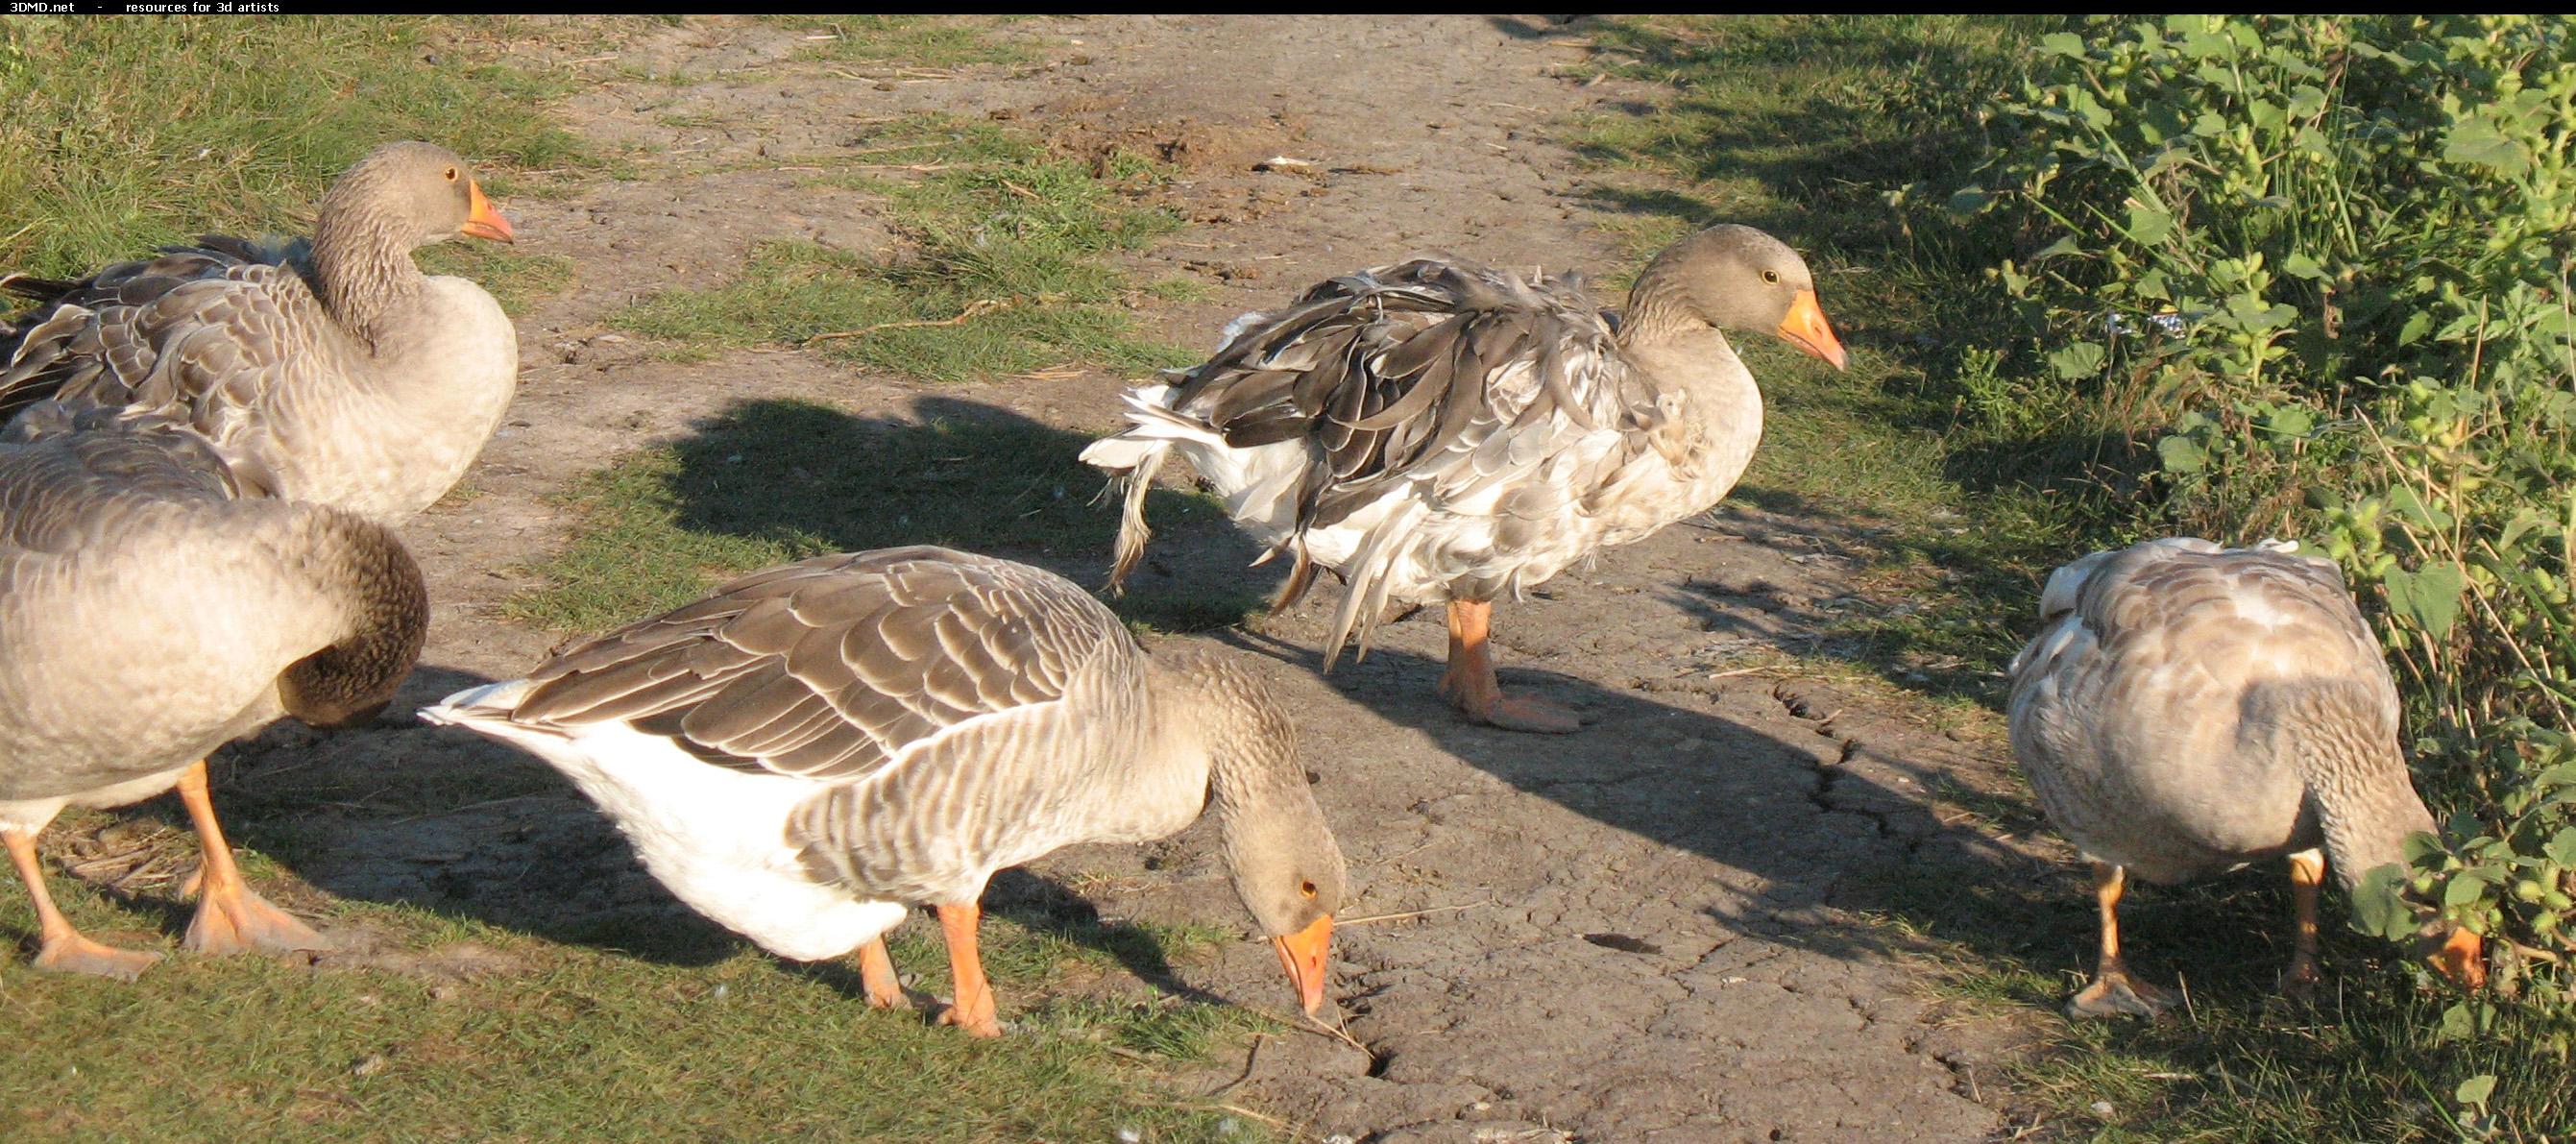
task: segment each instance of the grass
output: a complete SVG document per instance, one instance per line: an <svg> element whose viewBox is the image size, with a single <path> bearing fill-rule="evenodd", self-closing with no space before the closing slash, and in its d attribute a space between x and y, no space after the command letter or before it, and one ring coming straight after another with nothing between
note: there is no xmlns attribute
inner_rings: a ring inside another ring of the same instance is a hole
<svg viewBox="0 0 2576 1144"><path fill-rule="evenodd" d="M993 34L1012 21L1012 17L963 15L796 15L761 17L773 24L831 38L812 40L804 53L807 58L861 64L894 64L920 68L947 69L982 63L1003 64L1026 62L1034 57L1025 45Z"/></svg>
<svg viewBox="0 0 2576 1144"><path fill-rule="evenodd" d="M1026 556L1105 552L1114 536L1116 514L1091 503L1101 477L1075 456L1089 438L962 402L924 403L932 418L920 424L864 420L824 405L801 401L757 401L739 405L679 443L639 452L585 479L574 495L584 520L564 552L537 565L551 584L511 602L511 615L559 631L595 631L686 603L728 578L763 566L827 553L923 543ZM1171 629L1214 627L1238 621L1257 599L1161 598L1137 618ZM1213 519L1221 510L1200 497L1157 491L1150 511L1158 523Z"/></svg>
<svg viewBox="0 0 2576 1144"><path fill-rule="evenodd" d="M0 266L44 276L68 276L206 231L299 233L309 227L310 211L331 179L377 142L414 137L449 145L482 165L495 194L509 194L514 171L582 165L589 157L579 140L547 119L544 101L560 92L554 81L474 60L472 51L430 42L473 27L416 16L259 21L119 20L19 17L0 25L0 101L12 109L0 131Z"/></svg>
<svg viewBox="0 0 2576 1144"><path fill-rule="evenodd" d="M2074 400L2004 367L2020 335L1982 269L1998 257L1973 232L1915 233L1889 202L1948 188L1978 154L1977 104L2013 78L2034 24L1946 17L1657 17L1615 21L1600 28L1600 67L1675 84L1669 99L1582 125L1618 235L1642 253L1693 227L1724 219L1762 225L1810 253L1825 303L1854 353L1849 375L1829 375L1759 336L1740 348L1766 388L1765 445L1736 496L1765 508L1847 516L1873 527L1878 556L1869 589L1917 607L1844 620L1838 646L1859 665L1934 694L2001 706L2000 668L2031 627L2039 578L2074 555L2126 541L2145 457L2168 412L2117 390ZM2004 885L1895 869L1862 892L1887 926L1932 941L1954 997L2008 1009L2049 1030L2041 1050L2010 1075L2031 1140L2354 1142L2564 1138L2576 1120L2576 1082L2537 1029L2519 1031L2510 1013L2483 1039L2445 1034L2440 1014L2455 1000L2342 924L2340 895L2329 895L2324 990L2306 1011L2267 1007L2274 975L2287 959L2288 894L2271 865L2176 890L2141 889L2124 909L2125 945L2151 980L2188 983L2193 1007L2169 1022L2065 1023L2055 1011L2090 973L2091 901L2074 870L2039 885ZM2482 1128L2457 1086L2480 1073L2498 1077ZM2027 829L2032 809L1990 796L1971 810Z"/></svg>
<svg viewBox="0 0 2576 1144"><path fill-rule="evenodd" d="M1079 362L1134 373L1188 362L1181 350L1135 341L1123 302L1140 290L1105 259L1179 226L1167 212L1123 206L1120 184L1147 175L1050 158L1041 144L1021 133L934 116L883 125L854 142L859 156L920 170L918 178L892 179L846 171L830 180L887 196L890 219L911 248L904 257L880 261L796 241L764 244L735 282L712 290L669 290L612 316L612 324L692 350L760 345L812 346L825 356L937 381L989 378Z"/></svg>
<svg viewBox="0 0 2576 1144"><path fill-rule="evenodd" d="M1259 1125L1175 1101L1154 1090L1154 1062L1193 1059L1213 1037L1252 1027L1249 1014L1189 1001L1043 1003L1019 1015L1020 1033L997 1043L972 1040L908 1012L872 1011L840 972L793 967L747 949L705 966L668 965L618 950L552 943L414 909L343 903L333 913L429 949L468 942L496 953L519 971L460 982L367 969L310 969L265 959L170 957L136 985L36 973L17 962L0 969L0 992L22 1034L0 1042L0 1130L14 1140L517 1141L809 1140L944 1141L1108 1140L1122 1127L1159 1142L1264 1139ZM1010 1008L1055 971L1058 940L999 920L987 924L987 960ZM55 882L77 922L133 947L147 923L67 878ZM936 940L897 942L898 964L925 971L918 989L944 988ZM22 899L11 896L0 925L31 927Z"/></svg>

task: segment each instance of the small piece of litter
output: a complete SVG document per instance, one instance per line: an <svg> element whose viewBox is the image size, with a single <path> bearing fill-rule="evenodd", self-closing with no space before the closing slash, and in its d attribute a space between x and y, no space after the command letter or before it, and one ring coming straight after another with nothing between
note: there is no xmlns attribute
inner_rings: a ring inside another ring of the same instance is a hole
<svg viewBox="0 0 2576 1144"><path fill-rule="evenodd" d="M1240 1131L1240 1123L1233 1116L1220 1119L1216 1126L1216 1133L1221 1136L1234 1136Z"/></svg>
<svg viewBox="0 0 2576 1144"><path fill-rule="evenodd" d="M2088 1111L2098 1117L2106 1119L2111 1118L2115 1112L2114 1106L2109 1101L2097 1101L2088 1106Z"/></svg>
<svg viewBox="0 0 2576 1144"><path fill-rule="evenodd" d="M352 1074L359 1077L372 1076L383 1071L388 1065L388 1059L381 1053L373 1053L356 1063L351 1070Z"/></svg>
<svg viewBox="0 0 2576 1144"><path fill-rule="evenodd" d="M720 1000L726 998L729 994L729 986L724 984L719 984L712 992L711 996L715 999Z"/></svg>
<svg viewBox="0 0 2576 1144"><path fill-rule="evenodd" d="M1121 1127L1116 1130L1116 1138L1123 1144L1141 1144L1142 1138L1141 1132L1133 1127Z"/></svg>
<svg viewBox="0 0 2576 1144"><path fill-rule="evenodd" d="M1347 1134L1333 1134L1322 1138L1319 1144L1356 1144L1355 1139Z"/></svg>

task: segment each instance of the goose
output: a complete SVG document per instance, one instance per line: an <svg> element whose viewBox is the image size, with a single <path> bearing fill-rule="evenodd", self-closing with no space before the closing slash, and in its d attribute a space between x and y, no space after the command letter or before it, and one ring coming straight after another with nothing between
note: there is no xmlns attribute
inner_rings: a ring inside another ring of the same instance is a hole
<svg viewBox="0 0 2576 1144"><path fill-rule="evenodd" d="M287 714L326 729L361 722L385 706L419 654L426 629L427 595L418 568L387 527L344 509L243 495L217 452L184 428L98 411L31 410L20 439L0 444L0 836L32 899L39 923L37 967L132 980L160 955L105 946L76 931L52 902L35 850L39 834L66 805L112 808L178 788L201 843L200 901L184 945L207 954L328 949L328 940L246 888L210 803L204 758L214 747Z"/></svg>
<svg viewBox="0 0 2576 1144"><path fill-rule="evenodd" d="M1292 605L1326 566L1347 583L1325 652L1326 671L1356 631L1362 655L1387 604L1446 602L1451 643L1440 691L1473 721L1520 731L1568 733L1582 726L1571 709L1500 690L1488 645L1491 601L1524 593L1600 547L1634 542L1718 504L1746 468L1762 432L1761 393L1722 330L1769 331L1841 370L1847 358L1820 306L1809 267L1791 247L1752 227L1721 224L1664 249L1640 274L1615 329L1571 279L1426 258L1333 279L1309 289L1285 310L1237 318L1211 360L1125 394L1131 426L1086 447L1081 459L1126 481L1127 494L1110 586L1117 589L1145 550L1144 492L1171 453L1186 457L1272 556L1291 553L1294 565L1273 611Z"/></svg>
<svg viewBox="0 0 2576 1144"><path fill-rule="evenodd" d="M13 277L8 288L44 303L0 338L0 413L49 400L73 409L118 408L189 424L211 441L247 493L332 504L395 524L443 496L477 455L514 395L518 360L515 328L489 293L463 278L423 275L411 258L415 248L462 234L509 243L515 236L458 155L435 145L402 141L377 147L338 179L323 198L311 242L273 248L213 235L146 262L118 264L76 283Z"/></svg>
<svg viewBox="0 0 2576 1144"><path fill-rule="evenodd" d="M690 605L563 651L525 678L462 691L421 713L431 723L461 726L529 751L561 771L619 825L651 873L686 904L781 957L811 962L859 951L866 997L879 1008L903 1003L883 937L916 903L936 906L950 956L956 995L941 1019L982 1037L1001 1033L977 951L978 901L991 874L1079 842L1139 842L1175 834L1213 807L1238 896L1272 942L1308 1014L1321 1004L1333 916L1344 889L1344 862L1295 758L1295 726L1255 676L1218 658L1184 652L1146 653L1111 611L1069 581L1026 565L932 546L819 557L754 573Z"/></svg>
<svg viewBox="0 0 2576 1144"><path fill-rule="evenodd" d="M2296 914L2294 956L2279 985L2286 994L2303 995L2316 981L2317 901L2327 867L2349 893L2370 869L2401 860L2404 839L2435 824L2412 787L2398 743L2400 705L2391 675L2335 564L2275 540L2239 550L2192 538L2167 538L2089 555L2053 572L2043 587L2043 630L2013 659L2009 724L2013 750L2050 820L2092 864L2100 922L2097 974L2068 1004L2070 1016L2156 1015L2176 999L2130 974L2121 954L2116 910L2129 874L2168 885L2278 857L2288 858ZM2472 987L2483 983L2480 938L2472 931L2427 921L2416 949L2446 975Z"/></svg>

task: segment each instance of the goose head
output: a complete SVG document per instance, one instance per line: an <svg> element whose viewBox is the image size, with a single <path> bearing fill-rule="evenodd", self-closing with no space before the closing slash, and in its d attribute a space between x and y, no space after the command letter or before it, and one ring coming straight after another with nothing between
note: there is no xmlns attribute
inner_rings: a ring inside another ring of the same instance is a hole
<svg viewBox="0 0 2576 1144"><path fill-rule="evenodd" d="M1198 685L1201 722L1209 750L1211 791L1222 829L1224 854L1238 896L1276 950L1306 1013L1314 1014L1323 1002L1334 914L1340 907L1345 889L1345 862L1297 760L1294 724L1258 679L1239 667L1211 658L1196 658L1183 669Z"/></svg>
<svg viewBox="0 0 2576 1144"><path fill-rule="evenodd" d="M1763 231L1743 225L1723 224L1698 232L1665 249L1643 270L1632 290L1631 316L1649 329L1658 323L1699 323L1727 330L1771 333L1842 370L1847 367L1847 354L1822 310L1810 268L1794 249Z"/></svg>
<svg viewBox="0 0 2576 1144"><path fill-rule="evenodd" d="M300 538L304 543L295 565L324 598L336 601L346 619L344 634L333 643L291 664L276 680L279 701L286 713L312 726L331 730L369 721L387 705L418 659L426 634L428 595L416 563L390 529L352 513L312 505Z"/></svg>
<svg viewBox="0 0 2576 1144"><path fill-rule="evenodd" d="M327 192L319 211L317 247L336 231L351 230L365 233L405 251L463 235L503 242L516 240L511 226L481 190L468 163L447 148L420 142L395 142L376 147L344 174Z"/></svg>

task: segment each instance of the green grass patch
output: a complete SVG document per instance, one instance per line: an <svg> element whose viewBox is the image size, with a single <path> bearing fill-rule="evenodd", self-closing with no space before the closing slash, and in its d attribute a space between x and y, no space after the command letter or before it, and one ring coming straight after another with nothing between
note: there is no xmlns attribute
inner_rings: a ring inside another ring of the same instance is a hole
<svg viewBox="0 0 2576 1144"><path fill-rule="evenodd" d="M420 249L414 258L425 274L463 277L485 288L512 317L522 316L529 305L572 284L577 274L573 261L561 256L523 253L513 248L467 238Z"/></svg>
<svg viewBox="0 0 2576 1144"><path fill-rule="evenodd" d="M797 15L762 17L776 25L831 39L811 39L803 54L808 59L946 69L981 63L1006 64L1026 62L1036 57L1027 46L996 34L1016 17L975 15Z"/></svg>
<svg viewBox="0 0 2576 1144"><path fill-rule="evenodd" d="M1092 503L1102 478L1076 456L1088 437L960 403L953 409L927 402L931 418L923 423L872 421L808 401L756 401L737 406L683 441L637 453L585 479L574 494L583 521L566 551L536 566L551 585L510 602L511 615L559 631L598 631L694 600L722 581L760 567L816 555L921 543L1027 556L1106 552L1115 535L1116 514ZM1149 509L1157 523L1215 519L1222 510L1203 498L1157 491ZM1180 615L1222 616L1225 604L1182 600L1152 604ZM1240 601L1226 623L1258 602Z"/></svg>
<svg viewBox="0 0 2576 1144"><path fill-rule="evenodd" d="M610 318L619 327L694 349L759 345L811 346L826 356L933 380L988 378L1077 361L1135 373L1188 362L1188 353L1134 340L1124 301L1138 291L1107 258L1181 225L1169 212L1125 206L1118 185L1137 175L1047 157L1041 144L1019 133L940 118L888 126L859 141L858 157L925 171L915 180L843 174L832 180L887 195L890 219L912 248L904 257L881 261L795 241L763 245L735 283L705 291L672 290L644 301Z"/></svg>
<svg viewBox="0 0 2576 1144"><path fill-rule="evenodd" d="M580 140L545 118L544 102L560 92L555 81L472 60L473 52L429 43L472 26L424 17L342 17L242 22L18 17L0 25L0 103L12 109L0 127L0 266L45 276L68 276L204 232L301 233L327 183L376 143L412 137L448 145L485 166L496 193L508 193L511 170L574 167L589 161Z"/></svg>
<svg viewBox="0 0 2576 1144"><path fill-rule="evenodd" d="M944 1141L1108 1140L1122 1128L1159 1142L1268 1139L1260 1123L1187 1106L1155 1089L1155 1059L1188 1060L1259 1018L1193 1002L1040 1001L1016 1013L1034 979L1002 957L989 959L1017 1033L983 1042L926 1023L919 1012L869 1009L849 967L797 967L747 949L708 966L668 965L614 951L562 945L406 908L344 904L335 912L421 950L472 941L515 968L461 982L365 969L310 969L259 958L205 959L177 953L132 984L39 973L15 958L0 966L0 995L25 1033L0 1043L0 1123L11 1140L527 1141L811 1140ZM121 908L65 877L55 882L76 922L136 948L173 923L155 907ZM935 941L897 954L931 988L945 960ZM21 895L0 906L0 925L23 933L33 925ZM1005 920L986 929L1004 950L1026 943Z"/></svg>

